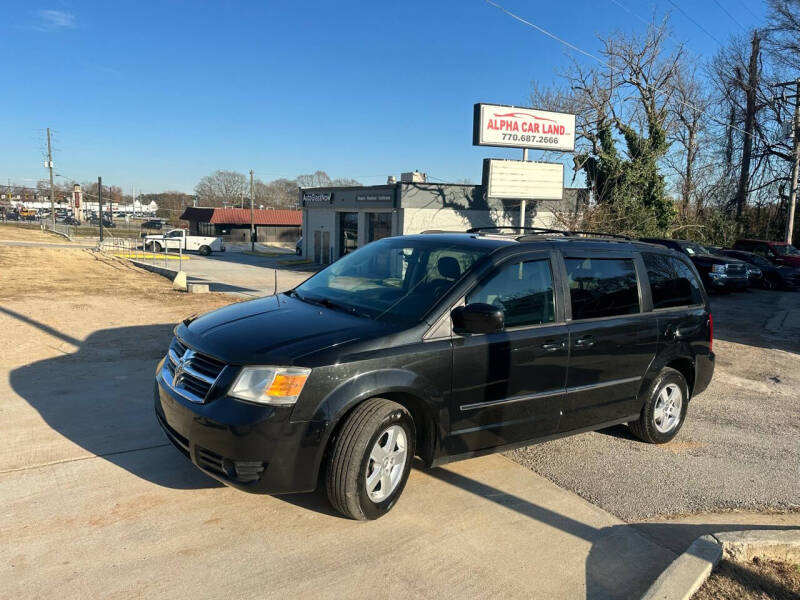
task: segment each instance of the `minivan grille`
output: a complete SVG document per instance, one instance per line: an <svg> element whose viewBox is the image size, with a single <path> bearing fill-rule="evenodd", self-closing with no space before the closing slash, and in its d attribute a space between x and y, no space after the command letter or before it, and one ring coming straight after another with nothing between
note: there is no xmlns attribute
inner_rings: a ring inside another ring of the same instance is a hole
<svg viewBox="0 0 800 600"><path fill-rule="evenodd" d="M170 378L167 382L176 391L191 401L199 403L204 402L208 393L226 364L211 357L196 352L175 338L170 345L168 352L167 368Z"/></svg>

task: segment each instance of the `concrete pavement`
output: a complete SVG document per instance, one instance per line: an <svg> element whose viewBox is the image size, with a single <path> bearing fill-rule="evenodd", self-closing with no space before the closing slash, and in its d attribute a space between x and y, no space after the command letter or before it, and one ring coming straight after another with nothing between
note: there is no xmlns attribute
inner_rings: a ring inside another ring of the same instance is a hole
<svg viewBox="0 0 800 600"><path fill-rule="evenodd" d="M175 316L163 322L142 321L153 310L133 310L122 300L69 328L57 320L60 308L51 302L32 311L14 303L0 310L0 326L11 344L0 355L0 543L0 597L29 598L143 597L220 598L306 597L391 598L396 597L637 598L676 555L635 528L501 456L476 459L429 471L415 470L397 507L383 519L368 523L351 522L332 513L323 495L311 494L282 497L254 496L221 486L197 470L165 440L152 414L153 365L167 346Z"/></svg>
<svg viewBox="0 0 800 600"><path fill-rule="evenodd" d="M253 256L245 253L239 247L229 247L225 253L215 253L207 257L192 254L190 260L184 261L183 268L192 282L209 283L212 291L220 291L254 297L274 294L277 276L277 291L285 291L298 285L314 273L318 267L301 263L294 267L282 263L296 259L292 253L282 257Z"/></svg>

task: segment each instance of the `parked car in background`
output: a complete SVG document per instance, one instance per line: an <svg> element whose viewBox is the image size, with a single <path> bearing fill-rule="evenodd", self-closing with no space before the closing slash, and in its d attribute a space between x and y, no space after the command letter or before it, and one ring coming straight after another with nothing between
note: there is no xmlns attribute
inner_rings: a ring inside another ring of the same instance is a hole
<svg viewBox="0 0 800 600"><path fill-rule="evenodd" d="M115 228L116 226L114 222L104 217L102 222L104 228ZM100 220L97 216L91 216L89 219L89 223L92 225L99 226Z"/></svg>
<svg viewBox="0 0 800 600"><path fill-rule="evenodd" d="M800 250L785 242L781 242L762 240L744 239L735 241L733 249L751 252L761 256L769 260L772 264L796 267L800 268Z"/></svg>
<svg viewBox="0 0 800 600"><path fill-rule="evenodd" d="M163 228L163 222L159 220L149 220L142 223L140 227L141 229L160 230Z"/></svg>
<svg viewBox="0 0 800 600"><path fill-rule="evenodd" d="M762 276L759 282L760 286L765 289L796 289L800 287L800 268L782 265L775 265L766 258L760 255L754 253L738 250L723 249L720 254L743 261L761 270Z"/></svg>
<svg viewBox="0 0 800 600"><path fill-rule="evenodd" d="M75 226L80 225L80 222L72 216L68 216L64 218L63 223L67 225L70 225Z"/></svg>
<svg viewBox="0 0 800 600"><path fill-rule="evenodd" d="M351 252L287 293L236 304L178 323L166 354L155 369L154 412L168 439L200 469L222 482L245 491L271 494L313 491L322 477L334 509L354 519L376 519L391 510L403 490L416 454L428 467L627 422L633 434L647 443L666 443L677 435L692 404L710 382L715 365L710 307L696 270L687 257L660 247L628 240L587 239L570 232L543 235L425 234L384 238Z"/></svg>
<svg viewBox="0 0 800 600"><path fill-rule="evenodd" d="M726 292L743 290L747 288L750 282L746 263L735 259L712 254L700 244L690 241L654 238L641 238L641 241L661 245L679 252L689 257L697 269L707 290L713 290Z"/></svg>

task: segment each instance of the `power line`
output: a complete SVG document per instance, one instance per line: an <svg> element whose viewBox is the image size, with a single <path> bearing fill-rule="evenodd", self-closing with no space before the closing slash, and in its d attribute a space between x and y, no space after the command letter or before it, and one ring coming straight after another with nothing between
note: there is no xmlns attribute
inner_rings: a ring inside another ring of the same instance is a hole
<svg viewBox="0 0 800 600"><path fill-rule="evenodd" d="M668 0L669 3L680 12L691 22L705 33L720 46L724 46L723 42L720 41L717 37L712 34L703 26L697 21L688 13L673 0Z"/></svg>
<svg viewBox="0 0 800 600"><path fill-rule="evenodd" d="M611 71L620 70L602 59L562 39L546 30L519 16L509 11L491 0L483 0L489 5L498 9L502 12L516 20L526 25L563 44L596 61L607 68ZM749 132L734 125L721 121L710 115L709 119L722 126L751 136L760 140L765 143L769 142L754 132ZM682 106L690 108L695 111L703 113L707 111L691 103L675 98L671 99ZM669 95L667 92L649 84L646 88L657 94Z"/></svg>
<svg viewBox="0 0 800 600"><path fill-rule="evenodd" d="M638 15L622 4L617 0L609 0L614 4L622 9L627 13L649 27L651 22ZM680 47L685 47L684 42L675 37L673 34L667 31L667 36L671 39ZM740 84L744 89L749 85L735 77L731 77L730 79L735 82Z"/></svg>
<svg viewBox="0 0 800 600"><path fill-rule="evenodd" d="M735 18L733 14L726 9L718 0L713 0L716 5L733 21L743 30L747 31L747 28L743 26L739 20Z"/></svg>

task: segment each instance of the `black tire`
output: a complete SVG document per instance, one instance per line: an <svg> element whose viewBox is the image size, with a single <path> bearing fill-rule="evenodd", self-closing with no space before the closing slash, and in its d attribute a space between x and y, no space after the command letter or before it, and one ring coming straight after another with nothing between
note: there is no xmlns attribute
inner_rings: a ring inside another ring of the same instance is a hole
<svg viewBox="0 0 800 600"><path fill-rule="evenodd" d="M150 245L150 250L153 252L157 252L155 253L161 252L162 248L160 244L157 242L152 242Z"/></svg>
<svg viewBox="0 0 800 600"><path fill-rule="evenodd" d="M203 256L207 256L211 254L211 250L208 246L204 245L199 248L199 254Z"/></svg>
<svg viewBox="0 0 800 600"><path fill-rule="evenodd" d="M689 396L688 386L684 377L680 372L665 366L649 387L645 394L645 399L639 420L628 424L631 431L636 437L647 443L662 444L668 442L674 438L680 430L685 420L688 406ZM676 424L667 431L660 431L657 425L655 411L659 396L666 387L674 384L680 391L682 395L680 414Z"/></svg>
<svg viewBox="0 0 800 600"><path fill-rule="evenodd" d="M765 276L762 281L762 285L763 289L768 290L776 290L780 288L779 282L774 279L770 277Z"/></svg>
<svg viewBox="0 0 800 600"><path fill-rule="evenodd" d="M328 498L335 509L346 517L358 520L374 520L384 515L393 507L403 490L409 475L414 454L415 429L412 417L403 406L385 399L373 398L357 406L348 417L332 444L326 471L326 486ZM367 476L371 461L370 454L373 448L384 436L389 428L397 424L404 430L406 441L405 459L402 473L390 494L380 502L372 501L367 490Z"/></svg>

